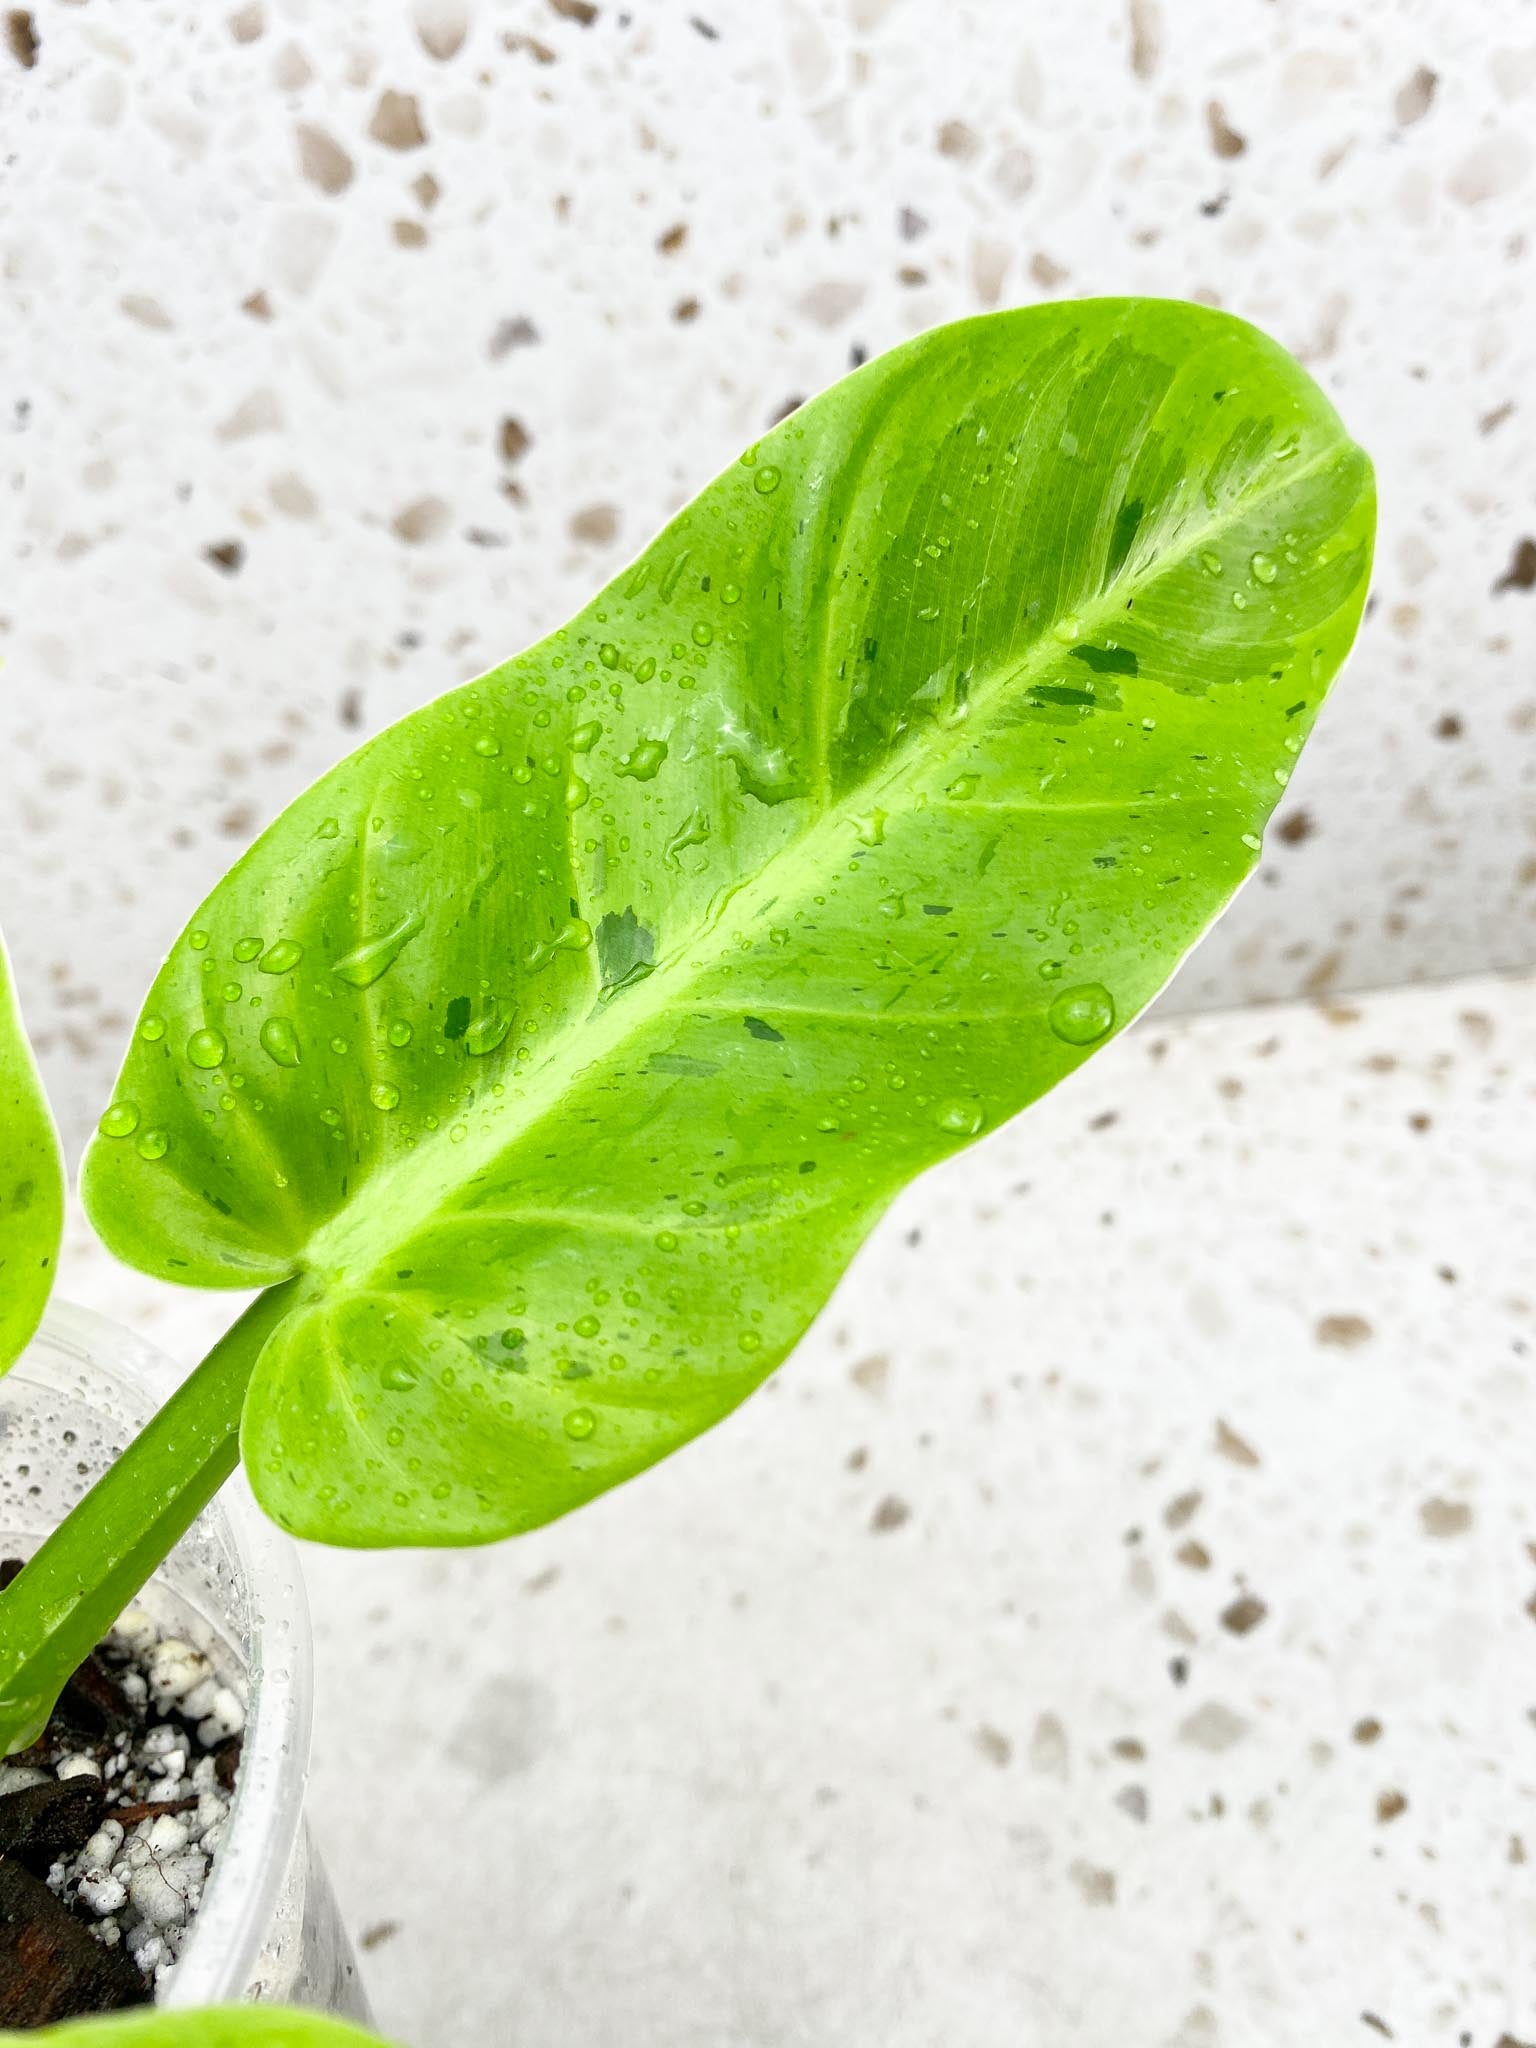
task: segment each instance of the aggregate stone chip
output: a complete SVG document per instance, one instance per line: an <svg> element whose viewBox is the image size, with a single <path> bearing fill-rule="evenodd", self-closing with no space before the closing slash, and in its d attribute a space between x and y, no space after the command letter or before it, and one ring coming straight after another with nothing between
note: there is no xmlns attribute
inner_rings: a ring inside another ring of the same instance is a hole
<svg viewBox="0 0 1536 2048"><path fill-rule="evenodd" d="M73 1676L40 1741L0 1765L0 2026L23 2027L149 2001L160 1993L174 1968L203 1897L230 1808L245 1716L244 1700L202 1651L135 1606ZM8 1581L18 1567L0 1566L0 1582Z"/></svg>

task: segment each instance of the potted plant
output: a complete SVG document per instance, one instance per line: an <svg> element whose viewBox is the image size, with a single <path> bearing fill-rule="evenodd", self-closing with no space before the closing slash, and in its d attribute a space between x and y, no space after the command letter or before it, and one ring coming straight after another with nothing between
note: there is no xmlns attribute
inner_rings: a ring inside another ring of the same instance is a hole
<svg viewBox="0 0 1536 2048"><path fill-rule="evenodd" d="M0 1735L12 1750L36 1737L65 1681L242 1459L259 1504L288 1533L342 1545L480 1543L537 1527L643 1468L726 1414L789 1354L888 1200L912 1176L994 1128L1064 1077L1143 1009L1256 863L1263 829L1356 629L1368 579L1374 512L1370 465L1304 372L1251 326L1203 307L1126 299L1003 312L929 333L869 364L783 422L695 499L623 575L550 639L373 738L289 807L212 891L157 974L82 1173L86 1210L110 1250L147 1273L188 1285L265 1290L0 1595ZM48 1231L18 1218L13 1344L51 1276Z"/></svg>

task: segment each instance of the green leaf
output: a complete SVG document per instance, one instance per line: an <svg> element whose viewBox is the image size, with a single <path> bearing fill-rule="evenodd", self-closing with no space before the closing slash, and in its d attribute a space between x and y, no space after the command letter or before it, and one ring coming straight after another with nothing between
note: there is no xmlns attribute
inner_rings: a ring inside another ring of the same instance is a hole
<svg viewBox="0 0 1536 2048"><path fill-rule="evenodd" d="M377 2037L321 2014L302 2010L260 2006L171 2012L148 2009L19 2032L0 2030L0 2043L32 2044L32 2048L381 2048Z"/></svg>
<svg viewBox="0 0 1536 2048"><path fill-rule="evenodd" d="M28 1343L42 1316L53 1283L63 1226L64 1176L57 1134L32 1056L14 993L8 958L0 940L0 1373L8 1369Z"/></svg>
<svg viewBox="0 0 1536 2048"><path fill-rule="evenodd" d="M93 1220L123 1258L167 1278L235 1287L301 1276L254 1369L242 1446L258 1496L299 1533L352 1544L474 1542L533 1527L644 1467L727 1413L791 1350L884 1206L908 1179L1039 1097L1145 1005L1254 865L1262 831L1361 614L1374 524L1370 468L1312 382L1277 346L1232 317L1174 303L1111 300L1002 313L932 333L890 353L790 417L698 497L622 577L548 641L371 741L292 805L209 898L157 979L120 1083L134 1136L93 1142L84 1183Z"/></svg>

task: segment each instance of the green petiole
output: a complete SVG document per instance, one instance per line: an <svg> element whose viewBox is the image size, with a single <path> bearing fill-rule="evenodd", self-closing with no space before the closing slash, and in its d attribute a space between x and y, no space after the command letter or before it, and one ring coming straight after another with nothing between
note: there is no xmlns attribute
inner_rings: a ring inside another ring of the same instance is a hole
<svg viewBox="0 0 1536 2048"><path fill-rule="evenodd" d="M260 1295L51 1535L0 1598L0 1755L26 1748L41 1735L62 1687L212 1499L238 1463L240 1421L247 1385L261 1348L290 1307L291 1281Z"/></svg>

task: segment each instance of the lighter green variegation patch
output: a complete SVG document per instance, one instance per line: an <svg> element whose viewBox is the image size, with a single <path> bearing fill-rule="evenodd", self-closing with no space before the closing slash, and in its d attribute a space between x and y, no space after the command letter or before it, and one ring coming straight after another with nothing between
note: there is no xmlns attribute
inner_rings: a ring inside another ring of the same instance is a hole
<svg viewBox="0 0 1536 2048"><path fill-rule="evenodd" d="M1370 467L1308 376L1267 339L1228 315L1166 302L1106 301L999 314L928 334L868 366L785 421L698 497L623 575L560 633L369 742L288 809L210 896L160 972L85 1173L90 1214L119 1255L162 1277L218 1287L294 1281L261 1337L241 1434L253 1486L276 1519L302 1534L351 1544L472 1542L535 1526L645 1466L728 1412L792 1349L885 1204L906 1181L1039 1097L1142 1009L1254 865L1264 827L1361 615L1374 522Z"/></svg>

